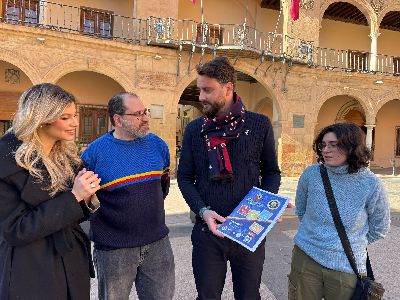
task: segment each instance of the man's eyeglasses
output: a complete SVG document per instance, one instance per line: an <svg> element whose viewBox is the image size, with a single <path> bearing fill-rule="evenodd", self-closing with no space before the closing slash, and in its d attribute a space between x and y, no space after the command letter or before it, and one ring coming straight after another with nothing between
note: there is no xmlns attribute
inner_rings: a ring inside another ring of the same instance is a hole
<svg viewBox="0 0 400 300"><path fill-rule="evenodd" d="M133 113L126 113L122 114L125 115L134 116L138 118L144 118L142 117L146 116L150 117L150 110L146 108L146 109L139 111L137 111Z"/></svg>
<svg viewBox="0 0 400 300"><path fill-rule="evenodd" d="M327 149L332 151L337 150L338 146L338 143L336 142L328 142L328 144L322 143L323 142L317 144L317 146L318 150L323 151L326 147Z"/></svg>

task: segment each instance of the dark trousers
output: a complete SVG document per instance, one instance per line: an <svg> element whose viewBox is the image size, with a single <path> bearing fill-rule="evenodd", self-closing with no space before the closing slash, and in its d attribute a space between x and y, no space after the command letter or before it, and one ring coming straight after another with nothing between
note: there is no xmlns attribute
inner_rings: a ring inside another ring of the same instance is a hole
<svg viewBox="0 0 400 300"><path fill-rule="evenodd" d="M259 291L265 255L265 241L262 242L255 252L252 252L235 242L227 238L222 239L212 234L208 229L207 225L197 221L192 232L192 242L193 246L192 261L193 270L198 296L197 300L220 300L224 285L227 268L227 261L229 261L231 268L234 294L236 300L261 300Z"/></svg>

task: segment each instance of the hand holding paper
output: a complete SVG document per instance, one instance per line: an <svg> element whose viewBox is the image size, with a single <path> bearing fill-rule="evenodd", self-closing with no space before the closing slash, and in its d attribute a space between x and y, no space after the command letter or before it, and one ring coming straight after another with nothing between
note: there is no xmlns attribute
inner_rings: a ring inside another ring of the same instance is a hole
<svg viewBox="0 0 400 300"><path fill-rule="evenodd" d="M289 199L285 197L271 193L255 187L253 187L231 214L226 218L226 222L217 227L217 231L230 239L232 239L251 251L254 252L258 246L270 230L273 227L288 205Z"/></svg>

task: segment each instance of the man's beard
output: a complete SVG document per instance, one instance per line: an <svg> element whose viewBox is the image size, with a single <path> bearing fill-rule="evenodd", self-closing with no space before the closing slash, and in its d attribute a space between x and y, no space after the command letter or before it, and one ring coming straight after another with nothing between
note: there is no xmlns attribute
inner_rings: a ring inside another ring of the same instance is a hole
<svg viewBox="0 0 400 300"><path fill-rule="evenodd" d="M209 118L214 118L218 113L224 105L222 104L224 103L219 103L213 102L215 103L211 104L208 102L206 102L207 106L207 111L203 104L203 114L207 116Z"/></svg>
<svg viewBox="0 0 400 300"><path fill-rule="evenodd" d="M135 138L142 138L146 136L149 132L149 131L150 130L146 129L135 128L131 126L123 126L124 130L129 133Z"/></svg>

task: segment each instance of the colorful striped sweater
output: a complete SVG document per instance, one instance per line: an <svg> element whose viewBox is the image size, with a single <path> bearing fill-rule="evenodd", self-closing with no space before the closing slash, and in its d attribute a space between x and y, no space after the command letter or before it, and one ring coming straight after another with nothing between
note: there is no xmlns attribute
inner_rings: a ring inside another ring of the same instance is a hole
<svg viewBox="0 0 400 300"><path fill-rule="evenodd" d="M143 246L165 237L168 233L168 229L165 224L164 200L169 191L169 170L170 158L167 145L162 139L153 134L149 134L144 137L129 141L125 141L114 138L112 131L92 142L82 155L82 159L86 164L88 169L98 174L101 179L101 188L97 193L101 206L91 220L90 237L95 245L96 249L105 250Z"/></svg>

